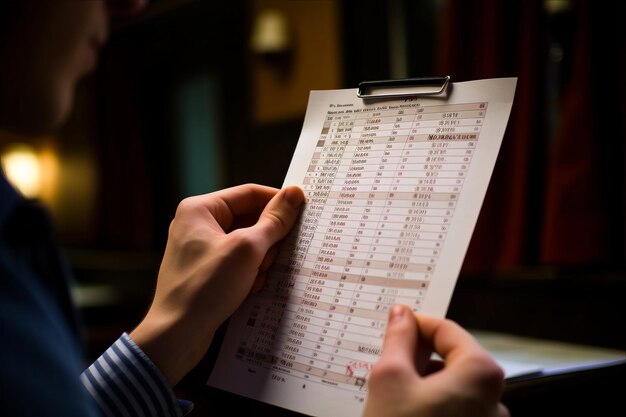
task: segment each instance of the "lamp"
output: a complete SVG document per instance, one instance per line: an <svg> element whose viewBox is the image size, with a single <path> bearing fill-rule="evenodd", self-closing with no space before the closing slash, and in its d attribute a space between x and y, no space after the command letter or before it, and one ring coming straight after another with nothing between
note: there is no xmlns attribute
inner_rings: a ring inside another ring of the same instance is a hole
<svg viewBox="0 0 626 417"><path fill-rule="evenodd" d="M250 45L252 52L258 56L262 64L273 71L281 80L286 80L290 75L293 62L293 36L288 18L282 11L272 9L268 9L259 12L255 18L251 36Z"/></svg>
<svg viewBox="0 0 626 417"><path fill-rule="evenodd" d="M251 47L254 52L260 55L269 54L271 55L288 53L292 46L292 38L288 20L284 13L278 10L270 9L259 12L255 18L251 41Z"/></svg>
<svg viewBox="0 0 626 417"><path fill-rule="evenodd" d="M8 180L27 198L38 198L41 193L41 166L38 154L32 146L26 144L19 143L10 145L2 152L1 159L2 168Z"/></svg>

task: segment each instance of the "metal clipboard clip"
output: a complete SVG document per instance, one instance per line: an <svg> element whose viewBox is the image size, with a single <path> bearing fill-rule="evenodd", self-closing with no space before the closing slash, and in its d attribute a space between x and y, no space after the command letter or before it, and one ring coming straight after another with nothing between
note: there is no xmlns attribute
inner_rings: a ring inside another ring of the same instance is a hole
<svg viewBox="0 0 626 417"><path fill-rule="evenodd" d="M371 81L364 81L360 83L357 92L357 97L365 99L416 96L433 96L440 95L445 93L450 83L450 76L445 76L441 77L436 77L414 78L391 80Z"/></svg>

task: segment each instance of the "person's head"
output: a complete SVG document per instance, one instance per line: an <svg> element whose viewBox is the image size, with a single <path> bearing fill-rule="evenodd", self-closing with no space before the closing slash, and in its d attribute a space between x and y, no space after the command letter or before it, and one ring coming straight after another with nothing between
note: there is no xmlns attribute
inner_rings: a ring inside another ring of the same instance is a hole
<svg viewBox="0 0 626 417"><path fill-rule="evenodd" d="M75 87L80 78L93 69L96 63L99 49L107 39L109 17L114 14L125 14L137 12L148 0L9 0L0 2L0 129L27 134L40 134L56 127L66 118L72 107Z"/></svg>

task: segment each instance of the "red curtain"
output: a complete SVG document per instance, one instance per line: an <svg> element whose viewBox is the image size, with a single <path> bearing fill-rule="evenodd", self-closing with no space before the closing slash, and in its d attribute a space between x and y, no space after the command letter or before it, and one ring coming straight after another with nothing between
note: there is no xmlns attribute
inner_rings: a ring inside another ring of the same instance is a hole
<svg viewBox="0 0 626 417"><path fill-rule="evenodd" d="M624 59L626 36L622 19L608 3L602 9L582 1L578 8L571 82L565 94L562 113L549 161L541 258L545 263L571 265L588 264L593 265L624 262L624 222L625 210L624 197L626 186L624 171L624 153L626 109L625 105L624 78L626 74Z"/></svg>
<svg viewBox="0 0 626 417"><path fill-rule="evenodd" d="M607 13L589 0L571 3L572 27L559 28L572 36L572 60L565 62L560 84L550 72L551 22L541 0L447 0L443 6L438 49L438 73L451 75L454 81L496 77L518 76L515 101L501 150L464 264L462 273L467 275L488 273L503 269L542 264L565 266L588 264L623 264L625 228L624 121L624 45L626 38L617 14ZM610 59L596 51L602 46L603 51L609 45ZM556 99L551 93L556 87L560 93ZM609 111L599 100L608 100Z"/></svg>

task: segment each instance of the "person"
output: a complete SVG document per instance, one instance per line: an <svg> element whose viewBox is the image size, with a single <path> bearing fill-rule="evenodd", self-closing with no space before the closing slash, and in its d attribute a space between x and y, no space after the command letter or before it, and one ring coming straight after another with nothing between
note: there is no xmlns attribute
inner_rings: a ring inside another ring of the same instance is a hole
<svg viewBox="0 0 626 417"><path fill-rule="evenodd" d="M129 333L125 333L85 370L81 345L81 325L69 293L70 274L57 246L47 211L35 202L22 198L0 173L0 379L0 414L14 416L179 416L189 413L192 407L187 401L176 399L172 389L205 355L219 326L236 310L248 295L262 287L266 272L277 255L276 245L293 226L305 198L301 188L291 186L281 190L256 184L247 184L185 199L178 205L170 230L151 305L143 320ZM139 12L146 0L37 1L23 0L2 2L0 18L0 130L25 135L39 135L60 126L71 110L76 82L96 66L98 50L106 41L110 16ZM506 416L508 412L500 402L503 382L502 370L468 333L451 321L415 314L406 306L395 306L391 311L380 361L372 368L364 416ZM256 224L238 228L240 218L254 216ZM428 360L432 351L442 356L444 366Z"/></svg>

